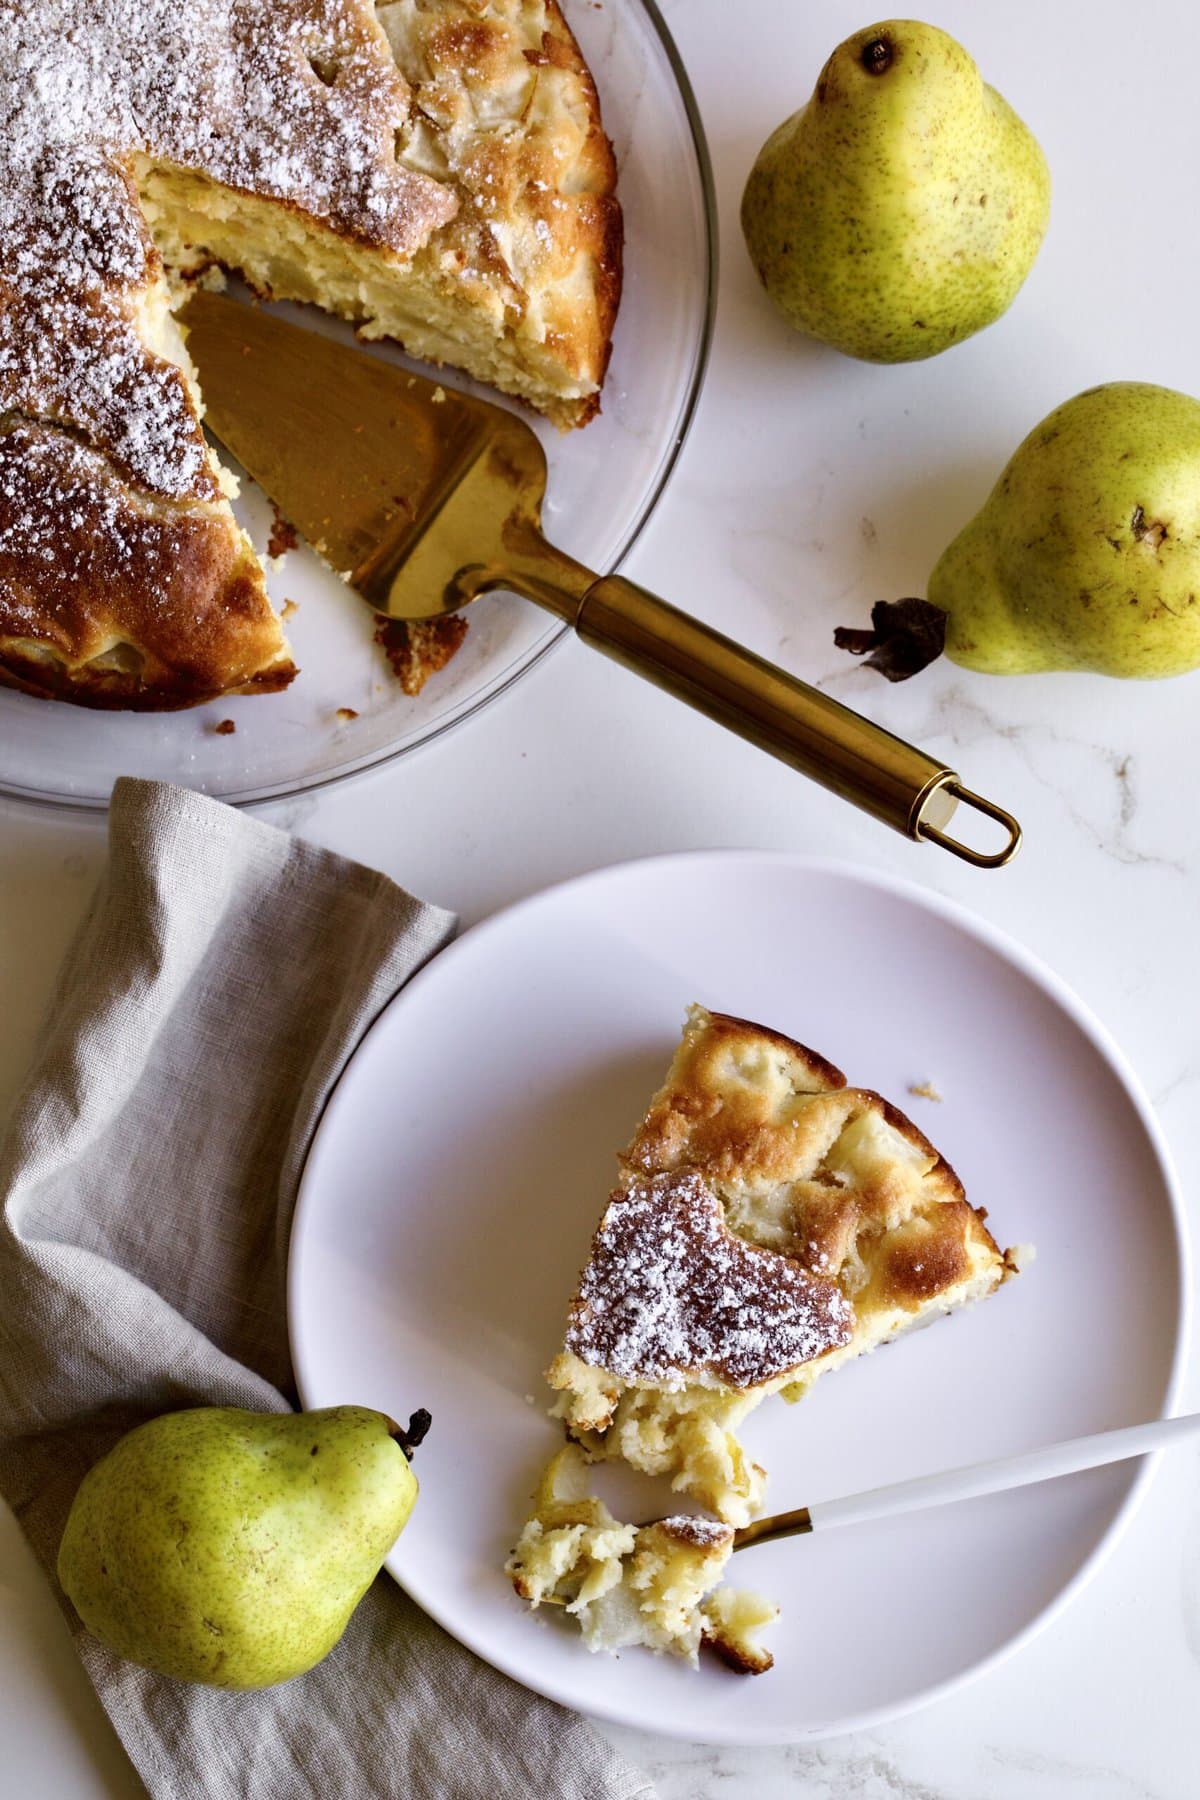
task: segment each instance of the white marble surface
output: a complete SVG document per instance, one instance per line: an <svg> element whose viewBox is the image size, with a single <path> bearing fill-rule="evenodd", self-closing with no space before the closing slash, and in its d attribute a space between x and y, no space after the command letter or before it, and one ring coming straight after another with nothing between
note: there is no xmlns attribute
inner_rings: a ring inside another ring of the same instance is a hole
<svg viewBox="0 0 1200 1800"><path fill-rule="evenodd" d="M672 847L742 844L813 850L894 871L953 896L1016 935L1061 973L1115 1032L1156 1102L1189 1196L1200 1174L1200 959L1200 813L1193 782L1200 675L1138 689L1083 676L990 681L941 666L907 688L889 689L832 652L831 624L864 615L872 597L919 591L937 552L979 502L1017 440L1053 404L1095 381L1132 376L1198 391L1194 178L1197 156L1192 13L1183 0L1146 0L1134 16L1119 0L942 0L937 13L1041 135L1056 178L1055 218L1038 266L1010 315L992 330L933 363L886 371L852 364L791 337L760 300L742 254L735 213L742 179L764 133L806 96L824 54L864 17L848 0L676 0L667 10L699 92L718 176L724 256L715 356L697 426L666 501L630 570L959 766L963 776L1020 814L1027 846L1010 871L981 875L897 838L571 643L465 729L394 768L325 795L271 808L268 817L374 864L471 921L553 880L602 863ZM1200 1693L1200 1518L1196 1453L1182 1450L1162 1467L1139 1514L1099 1577L1032 1647L961 1694L887 1729L788 1751L715 1751L614 1731L670 1800L806 1795L816 1800L1185 1800L1197 1792L1195 1720ZM141 1792L77 1667L62 1625L8 1517L0 1521L0 1794L96 1800ZM101 865L100 822L0 806L0 1112L14 1092L59 958ZM997 1546L997 1577L1022 1550Z"/></svg>

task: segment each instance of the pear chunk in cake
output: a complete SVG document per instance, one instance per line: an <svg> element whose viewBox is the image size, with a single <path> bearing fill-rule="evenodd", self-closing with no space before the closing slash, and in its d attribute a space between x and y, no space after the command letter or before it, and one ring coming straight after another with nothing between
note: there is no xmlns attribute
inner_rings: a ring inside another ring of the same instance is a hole
<svg viewBox="0 0 1200 1800"><path fill-rule="evenodd" d="M546 1374L558 1397L554 1410L591 1459L618 1458L690 1495L728 1524L741 1525L761 1509L764 1471L747 1456L735 1432L742 1418L770 1393L798 1399L818 1376L922 1323L990 1294L1013 1270L953 1171L910 1120L874 1092L846 1086L845 1077L822 1057L770 1029L694 1007L664 1084L620 1158L620 1181L603 1216L571 1307L563 1348Z"/></svg>

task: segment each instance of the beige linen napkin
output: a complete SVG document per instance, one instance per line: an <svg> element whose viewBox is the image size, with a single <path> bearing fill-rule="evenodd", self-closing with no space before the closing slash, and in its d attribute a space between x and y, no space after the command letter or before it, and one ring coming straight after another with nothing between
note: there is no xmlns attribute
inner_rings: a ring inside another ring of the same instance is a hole
<svg viewBox="0 0 1200 1800"><path fill-rule="evenodd" d="M385 878L194 793L125 779L113 789L108 874L66 960L32 1071L0 1154L0 1488L51 1573L66 1513L82 1473L130 1426L159 1411L205 1402L279 1410L294 1399L285 1325L284 1276L290 1218L305 1151L327 1095L363 1031L394 993L453 933L452 915L417 902ZM84 1664L139 1773L154 1796L420 1800L645 1797L652 1792L581 1719L531 1695L460 1648L383 1576L363 1600L340 1646L311 1673L263 1694L235 1695L172 1682L119 1661L73 1623Z"/></svg>

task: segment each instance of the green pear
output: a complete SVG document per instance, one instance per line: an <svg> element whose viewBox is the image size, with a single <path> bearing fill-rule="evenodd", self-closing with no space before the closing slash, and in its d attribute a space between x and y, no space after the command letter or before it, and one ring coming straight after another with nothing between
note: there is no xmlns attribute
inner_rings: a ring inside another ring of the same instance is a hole
<svg viewBox="0 0 1200 1800"><path fill-rule="evenodd" d="M424 1434L410 1426L411 1439L384 1415L363 1407L341 1406L307 1413L265 1414L231 1408L201 1408L163 1415L131 1431L86 1475L74 1500L59 1551L58 1578L84 1624L116 1653L161 1674L229 1689L263 1688L305 1672L332 1650L412 1510L418 1489L404 1445Z"/></svg>
<svg viewBox="0 0 1200 1800"><path fill-rule="evenodd" d="M1175 675L1200 666L1200 401L1152 384L1121 382L1088 389L1054 410L1019 446L980 512L946 550L931 576L927 597L947 613L945 651L957 664L992 673L1087 669L1114 676L1150 678Z"/></svg>
<svg viewBox="0 0 1200 1800"><path fill-rule="evenodd" d="M773 132L757 158L744 191L741 219L750 256L768 293L794 326L852 356L878 363L929 358L991 324L1007 310L1033 264L1049 219L1050 180L1038 142L1001 96L983 82L975 62L956 40L934 26L900 19L869 27L848 38L827 61L809 103Z"/></svg>

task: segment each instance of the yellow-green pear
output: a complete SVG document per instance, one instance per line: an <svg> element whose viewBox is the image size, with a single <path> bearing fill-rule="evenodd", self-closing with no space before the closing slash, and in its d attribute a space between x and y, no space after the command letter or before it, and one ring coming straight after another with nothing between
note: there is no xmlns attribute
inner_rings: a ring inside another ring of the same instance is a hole
<svg viewBox="0 0 1200 1800"><path fill-rule="evenodd" d="M985 84L969 53L947 33L918 21L896 20L864 28L838 46L820 74L812 99L768 138L748 178L740 213L748 250L766 290L794 326L854 357L879 362L909 361L935 355L994 322L1007 310L1035 260L1049 218L1050 178L1036 139L999 94Z"/></svg>
<svg viewBox="0 0 1200 1800"><path fill-rule="evenodd" d="M995 673L1085 669L1120 677L1165 677L1200 667L1200 402L1172 389L1123 381L1092 388L1058 406L1019 446L983 508L942 555L930 579L927 598L947 613L945 653L965 667Z"/></svg>
<svg viewBox="0 0 1200 1800"><path fill-rule="evenodd" d="M305 1413L266 1414L230 1408L201 1408L162 1415L128 1433L84 1478L70 1512L58 1557L59 1580L87 1629L120 1655L166 1676L231 1689L262 1688L303 1673L332 1650L412 1510L418 1489L406 1452L423 1434L429 1415L416 1414L407 1434L386 1416L364 1407L342 1406Z"/></svg>

